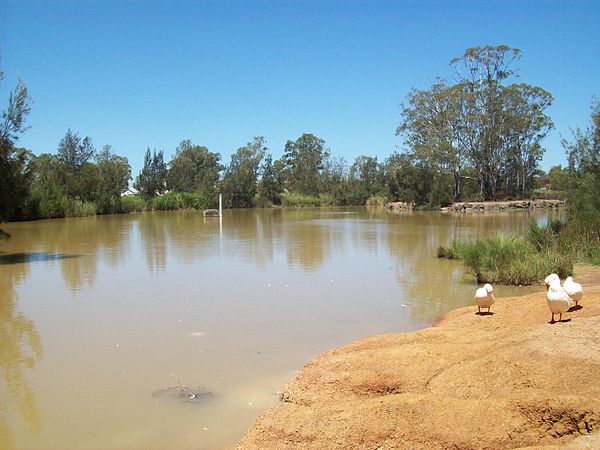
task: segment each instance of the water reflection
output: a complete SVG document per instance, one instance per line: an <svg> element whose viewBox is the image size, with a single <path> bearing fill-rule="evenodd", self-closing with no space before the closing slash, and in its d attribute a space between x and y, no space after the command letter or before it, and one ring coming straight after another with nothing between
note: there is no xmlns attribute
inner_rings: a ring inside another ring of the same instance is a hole
<svg viewBox="0 0 600 450"><path fill-rule="evenodd" d="M473 284L464 274L459 262L436 259L436 248L458 238L526 228L530 215L447 215L431 213L390 214L383 209L350 208L346 209L252 210L226 210L222 222L195 211L164 212L13 224L6 224L13 237L0 252L0 334L0 368L4 384L0 406L0 448L78 448L91 447L132 448L220 448L233 445L258 412L254 395L263 395L265 408L292 372L321 351L370 334L408 330L427 325L449 309L472 303ZM224 395L201 415L174 408L168 413L148 395L174 373L183 375ZM28 431L41 425L33 389L24 377L41 357L42 349L36 324L43 336L45 359L31 376L45 424L39 434ZM28 317L18 310L15 287L18 283L19 304ZM12 426L15 418L30 428ZM52 282L52 292L46 292L46 282ZM153 425L160 422L164 434ZM53 283L62 276L64 283Z"/></svg>
<svg viewBox="0 0 600 450"><path fill-rule="evenodd" d="M15 447L15 440L11 425L16 415L26 422L33 431L39 430L41 426L41 415L36 403L35 392L30 386L26 377L27 369L33 369L38 361L42 358L42 344L35 323L18 310L17 297L15 287L26 275L26 265L22 264L0 271L0 370L2 377L0 396L1 401L0 412L0 448L6 449ZM2 255L3 264L16 264L19 259L27 256L19 255Z"/></svg>
<svg viewBox="0 0 600 450"><path fill-rule="evenodd" d="M165 224L173 224L172 220L164 214L158 213L149 213L143 217L143 220L138 220L138 226L147 268L151 272L164 270L167 264L166 241L167 234Z"/></svg>

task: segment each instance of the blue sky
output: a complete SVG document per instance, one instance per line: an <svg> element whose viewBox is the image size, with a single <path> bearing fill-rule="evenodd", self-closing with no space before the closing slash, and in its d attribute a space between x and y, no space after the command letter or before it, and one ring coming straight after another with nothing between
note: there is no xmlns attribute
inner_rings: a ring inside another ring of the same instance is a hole
<svg viewBox="0 0 600 450"><path fill-rule="evenodd" d="M569 127L589 125L591 96L600 96L600 1L254 1L24 1L0 0L0 63L5 73L0 94L2 110L19 74L24 79L35 102L28 123L31 127L18 143L38 153L56 153L56 147L68 128L92 139L98 149L109 143L117 154L128 156L134 177L140 172L146 147L164 149L167 162L182 139L188 139L221 154L226 164L234 150L261 134L276 159L282 155L285 142L309 131L324 139L334 156L343 156L350 163L361 153L384 159L404 144L394 133L400 119L400 105L411 88L428 88L437 76L452 77L449 61L471 46L505 44L523 50L519 65L519 81L541 86L552 93L556 100L548 112L557 127L545 140L544 169L566 162L559 136L570 136Z"/></svg>

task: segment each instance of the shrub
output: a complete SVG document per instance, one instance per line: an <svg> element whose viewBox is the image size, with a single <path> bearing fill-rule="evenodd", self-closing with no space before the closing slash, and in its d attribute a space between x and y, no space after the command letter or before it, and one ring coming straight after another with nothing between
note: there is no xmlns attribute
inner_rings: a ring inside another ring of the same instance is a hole
<svg viewBox="0 0 600 450"><path fill-rule="evenodd" d="M95 215L97 214L97 209L96 204L92 202L88 202L77 199L72 199L65 197L63 197L62 205L64 213L64 217L81 217Z"/></svg>
<svg viewBox="0 0 600 450"><path fill-rule="evenodd" d="M379 195L375 195L370 197L366 200L365 205L371 207L379 206L383 206L388 202L386 197Z"/></svg>
<svg viewBox="0 0 600 450"><path fill-rule="evenodd" d="M296 193L283 193L282 196L282 205L286 207L306 207L327 206L331 206L335 204L333 197L327 194L311 195L302 194Z"/></svg>
<svg viewBox="0 0 600 450"><path fill-rule="evenodd" d="M152 198L150 201L150 208L154 210L166 210L193 209L208 208L208 202L205 197L200 194L194 193L171 192Z"/></svg>
<svg viewBox="0 0 600 450"><path fill-rule="evenodd" d="M558 251L556 247L550 248L539 252L534 245L524 238L516 235L494 235L475 241L456 241L448 248L439 247L438 252L438 257L454 258L462 260L479 282L497 282L505 284L522 285L532 284L553 272L564 278L573 272L573 258L569 254Z"/></svg>
<svg viewBox="0 0 600 450"><path fill-rule="evenodd" d="M145 199L140 195L133 195L131 196L124 196L120 198L118 209L118 212L123 213L141 212L147 210L147 205Z"/></svg>

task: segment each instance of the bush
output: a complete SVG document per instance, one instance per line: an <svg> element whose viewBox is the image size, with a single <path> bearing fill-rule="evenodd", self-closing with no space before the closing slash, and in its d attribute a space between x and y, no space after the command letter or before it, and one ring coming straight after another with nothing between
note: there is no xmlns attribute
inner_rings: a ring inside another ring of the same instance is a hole
<svg viewBox="0 0 600 450"><path fill-rule="evenodd" d="M62 205L64 213L64 217L81 217L95 215L97 214L97 209L96 204L92 202L88 202L76 199L72 199L65 197L63 197Z"/></svg>
<svg viewBox="0 0 600 450"><path fill-rule="evenodd" d="M141 212L147 210L147 205L145 199L140 195L133 195L131 196L124 196L120 198L118 209L118 212L123 213Z"/></svg>
<svg viewBox="0 0 600 450"><path fill-rule="evenodd" d="M379 195L375 195L370 197L366 200L365 205L370 207L383 206L388 202L386 197Z"/></svg>
<svg viewBox="0 0 600 450"><path fill-rule="evenodd" d="M314 195L310 195L295 193L284 193L282 196L282 205L286 207L308 207L327 206L331 206L335 204L333 197L329 195L325 194Z"/></svg>
<svg viewBox="0 0 600 450"><path fill-rule="evenodd" d="M208 203L205 197L199 194L195 193L171 192L152 198L149 203L152 210L162 210L166 211L169 210L192 209L202 209L208 207Z"/></svg>
<svg viewBox="0 0 600 450"><path fill-rule="evenodd" d="M494 235L475 241L454 241L450 248L439 247L438 252L438 257L461 259L480 283L485 282L518 285L529 285L543 279L550 273L554 272L563 278L572 274L573 268L573 258L569 254L558 251L554 247L539 252L534 245L524 238L516 235Z"/></svg>

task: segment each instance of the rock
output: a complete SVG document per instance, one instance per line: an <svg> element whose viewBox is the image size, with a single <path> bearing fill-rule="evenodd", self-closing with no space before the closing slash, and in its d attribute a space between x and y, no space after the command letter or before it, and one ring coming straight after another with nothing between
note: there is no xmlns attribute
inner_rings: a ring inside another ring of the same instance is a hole
<svg viewBox="0 0 600 450"><path fill-rule="evenodd" d="M483 212L489 211L522 210L538 208L556 208L565 204L565 200L521 200L517 201L504 201L468 202L455 202L443 211L451 211L470 212L474 211Z"/></svg>
<svg viewBox="0 0 600 450"><path fill-rule="evenodd" d="M393 212L406 211L413 211L414 207L414 203L412 202L390 202L385 205L385 208Z"/></svg>

